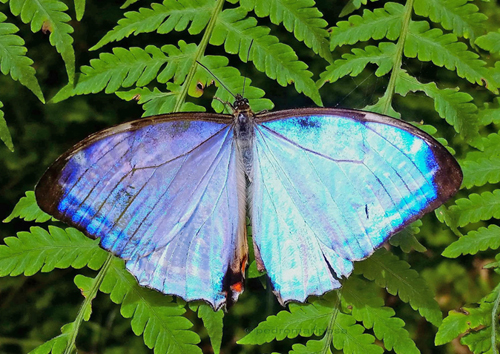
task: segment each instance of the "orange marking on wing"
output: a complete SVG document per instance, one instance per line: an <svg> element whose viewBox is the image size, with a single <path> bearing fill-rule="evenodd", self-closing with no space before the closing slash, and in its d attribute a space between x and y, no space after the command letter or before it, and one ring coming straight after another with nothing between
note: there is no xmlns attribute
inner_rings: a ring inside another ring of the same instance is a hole
<svg viewBox="0 0 500 354"><path fill-rule="evenodd" d="M238 282L236 283L232 285L231 284L231 288L234 292L238 292L239 293L243 291L243 286L242 282Z"/></svg>

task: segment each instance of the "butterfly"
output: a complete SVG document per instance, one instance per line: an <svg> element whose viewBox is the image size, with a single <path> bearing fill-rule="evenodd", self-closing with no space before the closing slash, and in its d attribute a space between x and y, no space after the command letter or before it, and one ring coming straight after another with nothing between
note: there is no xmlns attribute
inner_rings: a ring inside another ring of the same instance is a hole
<svg viewBox="0 0 500 354"><path fill-rule="evenodd" d="M232 115L211 113L175 113L153 116L118 125L87 137L57 159L48 169L36 186L35 195L41 209L93 238L100 238L100 246L126 261L126 267L137 279L140 285L181 297L187 301L204 300L216 310L234 303L243 291L248 252L246 229L247 208L251 221L255 260L259 271L266 270L275 293L282 306L291 301L305 302L309 295L319 295L340 287L342 278L348 277L353 269L353 262L367 258L390 237L445 202L457 192L462 182L462 172L457 162L444 147L428 134L405 122L374 113L346 109L312 108L253 113L246 99L237 94Z"/></svg>

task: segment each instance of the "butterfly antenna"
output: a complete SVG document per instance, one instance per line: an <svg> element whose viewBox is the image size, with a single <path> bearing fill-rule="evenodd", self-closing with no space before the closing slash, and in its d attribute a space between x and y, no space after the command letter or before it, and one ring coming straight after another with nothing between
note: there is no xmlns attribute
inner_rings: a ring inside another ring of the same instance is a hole
<svg viewBox="0 0 500 354"><path fill-rule="evenodd" d="M248 63L251 48L254 40L252 39L249 46L247 53L246 63L247 61ZM245 86L246 82L246 76L244 76L243 86L242 95L244 97Z"/></svg>
<svg viewBox="0 0 500 354"><path fill-rule="evenodd" d="M228 88L228 87L221 82L207 67L197 60L195 61L209 73L218 81L221 86L225 89L236 99L236 97Z"/></svg>

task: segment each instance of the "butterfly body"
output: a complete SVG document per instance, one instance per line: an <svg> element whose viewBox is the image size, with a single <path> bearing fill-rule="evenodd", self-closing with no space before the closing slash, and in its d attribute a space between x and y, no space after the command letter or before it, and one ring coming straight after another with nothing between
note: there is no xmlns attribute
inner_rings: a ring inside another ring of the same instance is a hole
<svg viewBox="0 0 500 354"><path fill-rule="evenodd" d="M88 137L59 158L42 177L35 190L38 203L43 210L83 231L88 236L100 239L102 247L125 259L128 270L145 286L189 300L204 300L217 309L236 301L243 288L244 273L248 256L245 221L247 212L251 219L255 258L259 270L266 269L279 302L304 301L311 295L319 295L341 286L339 280L351 274L353 261L364 259L392 235L449 199L459 188L462 178L460 167L446 149L427 134L404 122L376 114L352 110L313 108L254 114L245 99L238 95L232 115L204 113L176 113L146 118L114 127Z"/></svg>

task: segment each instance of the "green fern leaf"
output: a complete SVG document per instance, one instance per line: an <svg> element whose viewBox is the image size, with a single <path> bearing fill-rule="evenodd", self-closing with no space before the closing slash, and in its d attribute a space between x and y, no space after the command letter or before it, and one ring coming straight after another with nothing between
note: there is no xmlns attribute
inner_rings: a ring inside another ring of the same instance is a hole
<svg viewBox="0 0 500 354"><path fill-rule="evenodd" d="M397 294L402 301L407 302L424 317L430 322L436 326L440 324L442 319L440 307L435 300L432 292L424 281L415 270L410 269L410 265L396 256L381 247L370 257L364 261L355 263L355 273L360 273L369 280L374 280L377 285L386 288L389 293L393 295Z"/></svg>
<svg viewBox="0 0 500 354"><path fill-rule="evenodd" d="M477 159L472 158L465 159L461 164L464 175L463 186L470 188L474 186L482 186L487 183L494 184L500 182L500 159L495 157L484 157ZM473 155L473 157L477 157L479 155Z"/></svg>
<svg viewBox="0 0 500 354"><path fill-rule="evenodd" d="M167 83L167 88L171 91L167 92L161 92L155 87L152 92L149 88L138 88L127 91L116 92L116 96L128 101L135 99L139 99L138 103L143 105L144 113L144 117L173 112L178 101L182 94L182 90L180 86L172 83ZM197 105L191 102L183 102L180 111L183 112L205 112L205 107Z"/></svg>
<svg viewBox="0 0 500 354"><path fill-rule="evenodd" d="M61 335L55 337L32 350L27 354L50 354L48 353L57 354L61 354L66 353L67 348L68 344L73 336L76 336L76 332L75 323L73 322L64 325L61 329ZM76 348L71 348L69 349L73 350Z"/></svg>
<svg viewBox="0 0 500 354"><path fill-rule="evenodd" d="M485 103L484 108L478 111L478 123L483 126L485 126L492 123L496 124L500 124L500 102L498 98L492 103Z"/></svg>
<svg viewBox="0 0 500 354"><path fill-rule="evenodd" d="M82 66L80 75L77 83L72 91L63 90L53 98L53 102L58 102L72 95L95 93L105 90L106 93L113 93L121 87L129 87L133 85L142 86L149 84L156 77L159 83L164 83L173 78L175 83L181 83L185 78L194 61L197 46L193 44L187 44L181 40L178 48L172 45L165 45L160 49L154 46L148 46L144 49L133 47L128 50L120 47L113 48L113 53L101 53L98 59L90 60L90 66Z"/></svg>
<svg viewBox="0 0 500 354"><path fill-rule="evenodd" d="M44 97L35 75L35 70L32 66L33 62L30 58L26 56L27 49L24 45L24 40L20 37L13 34L18 32L20 30L15 25L4 22L7 18L4 14L0 12L0 71L5 75L9 74L14 80L18 81L32 91L40 101L44 102ZM2 140L5 142L2 135Z"/></svg>
<svg viewBox="0 0 500 354"><path fill-rule="evenodd" d="M421 83L415 78L404 71L400 70L397 77L395 92L403 96L410 92L422 91L434 100L434 106L440 117L445 119L459 133L467 140L472 140L478 136L478 131L476 126L477 116L477 107L471 102L473 97L466 93L457 91L459 89L439 89L434 82L425 84Z"/></svg>
<svg viewBox="0 0 500 354"><path fill-rule="evenodd" d="M419 21L417 22L412 22L404 48L404 55L411 58L417 58L422 61L431 61L436 65L440 67L445 67L449 70L456 71L459 77L464 78L473 83L484 85L493 92L497 92L498 83L491 77L490 73L484 66L485 62L479 59L477 54L467 50L467 45L459 41L453 33L443 34L442 30L436 28L432 29L426 21Z"/></svg>
<svg viewBox="0 0 500 354"><path fill-rule="evenodd" d="M459 37L463 37L471 40L473 44L478 33L484 32L484 21L487 20L487 16L479 12L477 6L468 2L468 0L415 0L414 5L414 10L416 14L420 16L429 17L433 22L440 23L444 29L453 31Z"/></svg>
<svg viewBox="0 0 500 354"><path fill-rule="evenodd" d="M488 332L488 337L491 341L492 330L496 330L496 325L492 327L492 318L498 318L498 313L491 313L497 310L500 298L500 284L495 287L492 292L479 301L479 307L475 308L463 308L463 312L450 311L448 315L443 321L437 332L435 340L435 345L441 345L451 341L463 333L468 332L460 341L464 344L469 345L471 350L475 352L484 352L474 350L479 346L484 346L484 332ZM490 350L487 347L485 351Z"/></svg>
<svg viewBox="0 0 500 354"><path fill-rule="evenodd" d="M14 148L11 136L5 119L3 110L1 110L2 107L3 109L3 103L0 101L0 140L2 140L9 150L13 152Z"/></svg>
<svg viewBox="0 0 500 354"><path fill-rule="evenodd" d="M361 7L361 5L366 5L368 2L368 0L349 0L347 4L345 5L340 14L339 17L343 17L348 15ZM378 0L369 0L373 2Z"/></svg>
<svg viewBox="0 0 500 354"><path fill-rule="evenodd" d="M311 304L304 304L290 303L288 310L281 311L276 315L269 316L248 334L237 342L239 344L261 344L275 340L281 341L286 338L294 338L298 336L307 337L314 335L318 336L323 334L328 326L332 313L336 310L334 306L328 303L316 301Z"/></svg>
<svg viewBox="0 0 500 354"><path fill-rule="evenodd" d="M124 4L119 8L123 9L126 8L135 3L140 0L126 0Z"/></svg>
<svg viewBox="0 0 500 354"><path fill-rule="evenodd" d="M309 97L318 105L322 105L320 94L312 78L312 74L305 63L299 60L293 49L289 46L279 42L277 37L269 35L270 29L262 26L257 26L257 20L252 17L247 17L247 11L241 8L224 10L217 18L216 24L209 43L216 46L224 44L225 51L230 54L239 54L240 59L245 62L250 59L259 71L264 72L269 77L276 80L281 86L285 86L293 82L298 93L302 92ZM253 40L253 42L248 59L248 49Z"/></svg>
<svg viewBox="0 0 500 354"><path fill-rule="evenodd" d="M375 284L366 282L356 277L350 277L343 286L342 293L342 297L348 307L352 309L352 315L358 321L362 321L365 328L369 329L373 328L375 335L379 340L383 340L386 351L394 350L395 353L420 353L408 332L404 328L404 321L398 318L394 317L395 313L393 309L385 306L382 298L376 294L378 293Z"/></svg>
<svg viewBox="0 0 500 354"><path fill-rule="evenodd" d="M7 218L2 221L5 223L7 223L18 217L23 219L27 221L33 221L42 223L47 221L51 219L52 217L44 212L39 208L33 191L25 191L25 197L21 198L14 208L12 212Z"/></svg>
<svg viewBox="0 0 500 354"><path fill-rule="evenodd" d="M65 12L69 9L62 1L56 0L9 0L11 12L16 16L20 15L21 19L24 23L30 23L32 32L41 30L50 32L49 41L61 55L64 62L70 83L74 83L75 71L75 54L72 46L73 40L70 34L73 32L73 28L67 23L71 20L70 16Z"/></svg>
<svg viewBox="0 0 500 354"><path fill-rule="evenodd" d="M16 237L8 237L4 239L5 245L0 246L0 276L4 276L8 275L15 276L22 274L29 276L34 274L40 271L45 272L49 272L56 268L64 269L70 267L79 269L88 266L93 269L100 269L107 256L106 252L99 247L99 241L88 238L74 228L63 229L52 226L49 226L49 232L39 227L34 227L30 228L30 232L19 232Z"/></svg>
<svg viewBox="0 0 500 354"><path fill-rule="evenodd" d="M477 194L470 194L468 198L464 198L456 200L456 205L451 206L449 209L449 213L453 220L457 220L457 227L463 227L471 223L478 222L482 220L488 220L492 218L500 219L500 190L497 189L492 192L483 192L481 195Z"/></svg>
<svg viewBox="0 0 500 354"><path fill-rule="evenodd" d="M490 158L495 158L500 156L500 134L496 133L492 133L485 137L480 137L473 143L482 151L472 151L466 154L466 160L476 161L481 159Z"/></svg>
<svg viewBox="0 0 500 354"><path fill-rule="evenodd" d="M380 354L384 352L382 348L374 343L374 338L371 334L364 333L364 328L360 325L356 323L356 319L352 316L339 312L335 320L335 327L333 335L333 345L338 350L342 350L344 354Z"/></svg>
<svg viewBox="0 0 500 354"><path fill-rule="evenodd" d="M320 340L311 340L307 341L306 345L300 344L294 344L291 351L287 354L332 354L329 343L326 343L327 335Z"/></svg>
<svg viewBox="0 0 500 354"><path fill-rule="evenodd" d="M81 21L83 17L85 10L85 4L86 0L76 0L74 1L75 5L75 9L76 19L77 21Z"/></svg>
<svg viewBox="0 0 500 354"><path fill-rule="evenodd" d="M456 241L451 244L443 251L442 255L451 258L455 258L461 255L470 254L475 254L480 251L484 251L488 249L496 249L500 247L500 227L496 225L489 225L488 228L481 227L476 231L471 231L464 236L461 237Z"/></svg>
<svg viewBox="0 0 500 354"><path fill-rule="evenodd" d="M375 74L381 76L387 73L392 69L393 63L393 59L396 53L396 44L383 42L376 47L374 46L367 46L363 49L355 48L351 49L353 54L348 53L343 55L341 59L336 60L333 64L329 65L324 72L320 74L320 79L317 84L321 88L326 82L335 82L340 78L349 75L354 77L355 76L362 72L368 63L373 63L379 66Z"/></svg>
<svg viewBox="0 0 500 354"><path fill-rule="evenodd" d="M85 298L91 300L86 302L81 306L79 311L83 314L82 319L86 321L90 319L92 312L92 302L97 294L97 291L93 291L96 286L97 279L79 274L75 276L74 281L75 284L79 289L84 297Z"/></svg>
<svg viewBox="0 0 500 354"><path fill-rule="evenodd" d="M104 278L100 288L102 292L109 294L112 301L121 305L121 314L126 318L131 318L131 325L133 332L137 335L143 335L144 341L149 348L154 348L155 354L180 354L201 353L200 349L196 344L200 342L199 336L194 332L189 330L192 326L191 322L183 316L185 308L172 302L172 297L140 287L134 277L125 269L124 262L118 258L114 258Z"/></svg>
<svg viewBox="0 0 500 354"><path fill-rule="evenodd" d="M363 16L355 15L349 17L348 21L340 21L331 29L330 44L330 48L332 51L338 46L355 44L360 41L366 41L370 39L378 40L385 38L391 40L395 40L400 36L404 10L404 6L397 3L389 2L384 5L384 8L376 9L374 11L366 10L363 11Z"/></svg>
<svg viewBox="0 0 500 354"><path fill-rule="evenodd" d="M298 40L303 42L316 53L328 61L332 61L327 39L329 35L325 29L327 22L323 19L323 15L315 6L314 0L279 0L273 1L272 7L267 0L244 0L239 4L248 11L254 11L258 17L270 17L271 22L276 25L283 24L288 31L293 33Z"/></svg>
<svg viewBox="0 0 500 354"><path fill-rule="evenodd" d="M415 235L419 233L422 223L419 219L389 239L389 243L394 246L399 247L404 251L402 252L409 253L413 249L419 252L425 252L427 249L416 239Z"/></svg>
<svg viewBox="0 0 500 354"><path fill-rule="evenodd" d="M479 47L492 53L496 53L500 52L500 32L489 32L487 34L477 38L475 42Z"/></svg>
<svg viewBox="0 0 500 354"><path fill-rule="evenodd" d="M494 352L490 351L491 349L491 331L488 327L484 329L470 333L462 338L460 343L468 346L470 351L474 353L485 353L489 354Z"/></svg>
<svg viewBox="0 0 500 354"><path fill-rule="evenodd" d="M190 309L198 312L198 317L202 319L203 322L209 336L212 346L213 351L215 354L219 354L222 340L223 330L223 324L224 312L221 310L215 311L208 305L204 303L198 306L190 302Z"/></svg>
<svg viewBox="0 0 500 354"><path fill-rule="evenodd" d="M157 31L162 34L170 33L173 30L178 31L182 31L188 28L188 32L192 35L199 34L206 26L214 10L216 3L208 0L164 0L163 4L153 3L150 9L146 8L142 8L138 11L125 12L125 18L119 20L117 25L110 31L95 45L89 50L95 50L111 42L120 40L133 34L135 35Z"/></svg>

